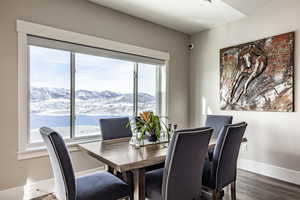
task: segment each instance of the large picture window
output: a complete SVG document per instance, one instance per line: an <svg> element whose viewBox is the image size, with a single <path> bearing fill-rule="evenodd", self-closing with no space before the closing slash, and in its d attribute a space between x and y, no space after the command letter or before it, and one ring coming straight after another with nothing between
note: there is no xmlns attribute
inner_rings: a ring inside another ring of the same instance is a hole
<svg viewBox="0 0 300 200"><path fill-rule="evenodd" d="M155 59L90 47L64 42L30 36L28 40L28 105L28 144L36 144L42 142L38 129L43 126L47 126L52 128L62 134L67 141L72 141L87 138L101 138L101 134L99 124L99 119L104 118L127 116L132 117L143 111L152 111L159 115L161 111L160 85L161 69L163 61Z"/></svg>

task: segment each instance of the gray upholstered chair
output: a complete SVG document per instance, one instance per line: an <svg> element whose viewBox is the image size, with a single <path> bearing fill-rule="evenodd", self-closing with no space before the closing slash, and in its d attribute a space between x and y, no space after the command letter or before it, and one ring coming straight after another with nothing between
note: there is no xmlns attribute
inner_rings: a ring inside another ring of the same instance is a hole
<svg viewBox="0 0 300 200"><path fill-rule="evenodd" d="M207 115L205 125L207 127L211 127L214 129L213 136L211 137L217 138L219 134L221 134L224 129L223 128L224 126L228 124L232 124L232 121L233 117L229 115ZM213 156L214 148L210 148L208 151L208 156L210 160L211 160Z"/></svg>
<svg viewBox="0 0 300 200"><path fill-rule="evenodd" d="M202 170L206 154L207 154L208 146L213 130L212 128L200 128L196 129L177 131L173 134L169 147L167 156L164 168L151 171L146 173L146 197L151 200L196 200L201 199L202 191L201 193L202 179Z"/></svg>
<svg viewBox="0 0 300 200"><path fill-rule="evenodd" d="M108 140L122 138L128 137L132 137L132 133L131 128L129 124L129 118L127 117L118 117L116 118L108 118L100 119L100 127L103 141L104 140ZM130 187L130 196L132 199L133 195L133 173L130 171L121 173L116 171L116 170L108 166L108 172L109 172L124 180L126 179Z"/></svg>
<svg viewBox="0 0 300 200"><path fill-rule="evenodd" d="M213 195L213 200L219 199L221 195L220 195L223 188L231 184L231 192L232 200L236 200L236 184L237 162L240 148L247 125L247 123L243 122L237 124L225 125L224 130L218 137L214 152L212 161L206 160L203 171L203 184L204 188L212 191Z"/></svg>
<svg viewBox="0 0 300 200"><path fill-rule="evenodd" d="M112 118L100 119L100 126L103 140L115 139L120 138L128 137L132 137L132 133L131 128L129 125L127 128L127 124L129 124L129 118L127 117L122 117L120 118ZM164 163L163 163L148 167L147 166L146 171L150 171L155 169L162 168L164 167Z"/></svg>
<svg viewBox="0 0 300 200"><path fill-rule="evenodd" d="M118 118L112 118L100 119L100 127L103 141L104 140L114 139L128 137L132 137L132 133L131 128L130 126L127 127L128 122L129 124L129 118L127 117L122 117Z"/></svg>
<svg viewBox="0 0 300 200"><path fill-rule="evenodd" d="M102 139L105 140L115 139L127 137L132 137L132 134L131 127L126 125L129 124L129 118L127 117L120 117L118 118L112 118L100 119L100 126L102 135ZM118 172L110 167L108 167L108 171L113 174L124 180L126 180L129 185L131 190L130 195L131 199L133 196L134 189L133 186L133 173L130 171L124 172L122 173ZM165 164L163 163L155 165L151 166L150 166L146 168L146 171L150 171L156 169L162 168Z"/></svg>
<svg viewBox="0 0 300 200"><path fill-rule="evenodd" d="M129 186L118 178L107 172L103 172L95 173L78 178L75 177L69 153L63 139L58 133L47 127L44 127L40 129L42 137L46 144L50 159L55 179L56 193L57 199L62 200L97 200L95 199L115 200L129 197Z"/></svg>

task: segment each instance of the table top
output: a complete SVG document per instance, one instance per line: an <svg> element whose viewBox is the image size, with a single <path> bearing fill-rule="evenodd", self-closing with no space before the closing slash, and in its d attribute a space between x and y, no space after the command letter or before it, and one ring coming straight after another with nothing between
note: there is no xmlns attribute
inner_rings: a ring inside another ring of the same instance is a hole
<svg viewBox="0 0 300 200"><path fill-rule="evenodd" d="M150 166L164 162L165 160L168 148L166 144L158 144L140 147L140 148L130 145L130 138L120 138L122 139L117 139L79 144L80 149L96 159L99 160L120 172L122 172L139 168ZM209 147L213 147L216 143L216 139L212 138L209 144Z"/></svg>

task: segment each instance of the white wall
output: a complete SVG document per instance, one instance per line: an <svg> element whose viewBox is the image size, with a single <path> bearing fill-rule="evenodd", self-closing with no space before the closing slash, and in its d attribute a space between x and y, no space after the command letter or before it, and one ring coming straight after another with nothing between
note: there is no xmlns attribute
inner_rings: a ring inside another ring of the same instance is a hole
<svg viewBox="0 0 300 200"><path fill-rule="evenodd" d="M191 41L195 44L195 48L191 51L190 60L190 118L191 126L198 126L203 119L203 115L208 114L228 114L234 116L235 121L245 121L249 124L246 136L249 140L247 147L247 151L242 147L241 158L289 169L300 171L300 119L299 106L300 82L298 82L300 74L300 70L298 70L300 56L299 52L300 42L300 34L299 30L300 26L300 0L274 0L265 7L260 8L256 13L249 17L214 29L196 34L191 37ZM226 47L252 41L279 34L288 32L291 31L296 31L295 76L295 98L296 112L292 113L249 112L221 111L219 104L219 81L220 77L219 54L220 49Z"/></svg>
<svg viewBox="0 0 300 200"><path fill-rule="evenodd" d="M169 115L172 120L176 122L182 127L187 126L188 122L188 69L187 71L189 55L187 48L189 37L185 34L174 31L155 24L151 23L105 8L84 0L10 0L4 1L2 0L0 4L0 117L0 190L26 184L26 183L48 178L52 176L50 165L48 157L19 161L17 160L18 142L18 131L17 102L18 98L17 81L18 76L17 65L17 43L16 20L20 19L67 30L122 42L139 46L163 51L170 52L170 88ZM72 154L74 165L77 171L98 167L100 164L83 153L77 152Z"/></svg>

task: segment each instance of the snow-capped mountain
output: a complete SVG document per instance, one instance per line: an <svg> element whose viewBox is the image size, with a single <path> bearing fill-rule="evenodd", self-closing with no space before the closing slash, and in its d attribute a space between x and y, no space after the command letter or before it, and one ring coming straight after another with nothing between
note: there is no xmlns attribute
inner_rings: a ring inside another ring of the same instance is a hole
<svg viewBox="0 0 300 200"><path fill-rule="evenodd" d="M62 88L41 88L31 87L30 90L30 101L33 102L39 102L51 99L66 99L70 97L70 90Z"/></svg>
<svg viewBox="0 0 300 200"><path fill-rule="evenodd" d="M132 104L133 100L133 93L126 93L124 94L111 91L101 91L103 92L84 90L76 90L75 93L75 107L77 115L78 114L105 115L111 115L132 114L133 106ZM71 93L69 89L59 88L50 88L42 87L44 88L31 87L30 89L31 113L42 114L70 114L70 97ZM139 101L138 107L140 111L145 110L155 110L155 97L149 94L145 93L139 93L138 97Z"/></svg>

